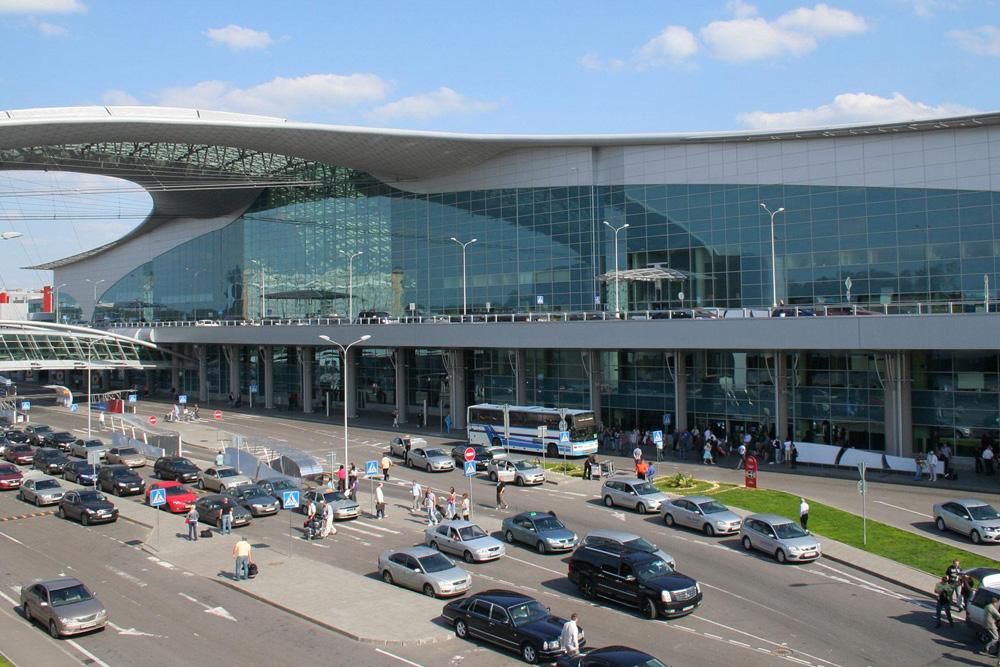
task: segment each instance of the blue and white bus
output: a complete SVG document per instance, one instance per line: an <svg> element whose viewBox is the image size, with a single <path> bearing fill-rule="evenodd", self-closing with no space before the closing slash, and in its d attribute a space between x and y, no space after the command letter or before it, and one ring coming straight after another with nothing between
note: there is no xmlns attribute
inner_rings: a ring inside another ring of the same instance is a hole
<svg viewBox="0 0 1000 667"><path fill-rule="evenodd" d="M510 405L480 404L468 407L467 433L470 445L477 445L503 447L508 450L548 456L584 456L597 452L596 420L593 411ZM560 422L564 417L569 435L569 442L560 442ZM539 426L546 426L545 439L539 438Z"/></svg>

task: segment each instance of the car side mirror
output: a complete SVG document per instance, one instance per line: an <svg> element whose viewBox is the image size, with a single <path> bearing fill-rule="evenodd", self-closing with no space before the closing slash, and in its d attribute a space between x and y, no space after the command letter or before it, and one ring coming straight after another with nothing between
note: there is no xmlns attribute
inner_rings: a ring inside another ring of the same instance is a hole
<svg viewBox="0 0 1000 667"><path fill-rule="evenodd" d="M625 580L629 582L633 582L636 581L636 577L633 575L627 575L625 578Z"/></svg>
<svg viewBox="0 0 1000 667"><path fill-rule="evenodd" d="M42 607L48 607L49 605L49 603L45 601L40 601L39 605Z"/></svg>
<svg viewBox="0 0 1000 667"><path fill-rule="evenodd" d="M420 573L421 571L422 570L418 567L413 567L412 570L414 572Z"/></svg>

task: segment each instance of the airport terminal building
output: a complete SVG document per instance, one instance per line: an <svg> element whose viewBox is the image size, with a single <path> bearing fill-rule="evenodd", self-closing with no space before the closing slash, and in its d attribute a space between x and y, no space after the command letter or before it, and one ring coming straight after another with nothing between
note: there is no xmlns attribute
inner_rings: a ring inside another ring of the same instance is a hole
<svg viewBox="0 0 1000 667"><path fill-rule="evenodd" d="M969 456L985 438L1000 440L1000 319L997 315L1000 243L1000 113L893 124L774 132L566 136L463 135L318 125L226 113L143 107L89 107L11 111L0 114L0 169L72 171L116 176L142 185L154 199L150 216L117 242L40 266L54 271L61 311L138 335L179 352L174 369L120 378L205 399L250 393L269 407L322 411L346 398L350 410L398 410L404 422L427 409L432 425L446 413L461 428L467 404L482 402L592 408L604 424L712 428L734 435L757 428L806 440L905 454L947 442ZM319 336L345 344L372 336L349 351L348 386L343 388L340 352Z"/></svg>

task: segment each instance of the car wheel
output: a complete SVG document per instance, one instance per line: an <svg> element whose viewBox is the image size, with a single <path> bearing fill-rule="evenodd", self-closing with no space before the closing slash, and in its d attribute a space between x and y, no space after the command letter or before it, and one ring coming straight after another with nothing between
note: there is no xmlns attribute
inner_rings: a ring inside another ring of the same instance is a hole
<svg viewBox="0 0 1000 667"><path fill-rule="evenodd" d="M934 524L939 531L944 532L948 527L944 523L944 519L938 517Z"/></svg>
<svg viewBox="0 0 1000 667"><path fill-rule="evenodd" d="M40 497L36 496L34 500L34 504L38 507L40 508L42 505Z"/></svg>
<svg viewBox="0 0 1000 667"><path fill-rule="evenodd" d="M742 545L743 547L746 551L750 551L752 548L752 544L750 539L748 536L744 536L742 540Z"/></svg>
<svg viewBox="0 0 1000 667"><path fill-rule="evenodd" d="M775 554L776 561L784 565L787 561L786 553L782 549L778 549Z"/></svg>
<svg viewBox="0 0 1000 667"><path fill-rule="evenodd" d="M970 535L970 538L973 544L979 545L982 541L980 533L976 530L973 530Z"/></svg>
<svg viewBox="0 0 1000 667"><path fill-rule="evenodd" d="M537 664L538 658L538 654L537 650L533 644L527 642L521 645L521 656L524 661L529 664Z"/></svg>
<svg viewBox="0 0 1000 667"><path fill-rule="evenodd" d="M124 490L120 488L117 488L114 493L120 497L123 497L124 495Z"/></svg>
<svg viewBox="0 0 1000 667"><path fill-rule="evenodd" d="M500 447L502 446L502 442L500 438L498 437L494 437L491 442L492 446L496 447Z"/></svg>
<svg viewBox="0 0 1000 667"><path fill-rule="evenodd" d="M386 570L382 574L383 581L387 584L394 585L394 579L390 571Z"/></svg>
<svg viewBox="0 0 1000 667"><path fill-rule="evenodd" d="M431 465L428 461L425 465L425 471L429 473L430 471L431 473Z"/></svg>
<svg viewBox="0 0 1000 667"><path fill-rule="evenodd" d="M33 624L33 618L26 602L22 603L22 614L25 620L31 624Z"/></svg>
<svg viewBox="0 0 1000 667"><path fill-rule="evenodd" d="M547 549L545 544L541 541L539 541L536 545L536 550L537 550L539 554L545 554L547 553Z"/></svg>
<svg viewBox="0 0 1000 667"><path fill-rule="evenodd" d="M440 551L439 547L436 541L432 541L429 546L433 549L439 551Z"/></svg>
<svg viewBox="0 0 1000 667"><path fill-rule="evenodd" d="M56 512L56 516L61 519L62 519L66 518L62 508L61 505L57 508Z"/></svg>
<svg viewBox="0 0 1000 667"><path fill-rule="evenodd" d="M524 486L524 478L519 476L517 476L515 482L516 480L516 485L522 487Z"/></svg>
<svg viewBox="0 0 1000 667"><path fill-rule="evenodd" d="M55 639L59 639L60 635L57 627L54 620L50 620L48 626L49 634Z"/></svg>
<svg viewBox="0 0 1000 667"><path fill-rule="evenodd" d="M472 555L471 551L466 550L463 554L463 559L466 563L470 563L470 564L474 562L473 553Z"/></svg>
<svg viewBox="0 0 1000 667"><path fill-rule="evenodd" d="M637 513L642 514L646 514L646 507L643 503L639 502L641 503L637 503L636 508L635 508Z"/></svg>
<svg viewBox="0 0 1000 667"><path fill-rule="evenodd" d="M84 526L89 526L90 522L88 515L84 513L85 514L81 514L81 524Z"/></svg>
<svg viewBox="0 0 1000 667"><path fill-rule="evenodd" d="M606 495L603 500L605 505L605 506L610 507L609 508L614 506L614 503L612 498L610 495Z"/></svg>
<svg viewBox="0 0 1000 667"><path fill-rule="evenodd" d="M594 583L590 578L585 578L580 581L579 588L582 595L585 599L592 600L596 598L596 588Z"/></svg>
<svg viewBox="0 0 1000 667"><path fill-rule="evenodd" d="M204 490L205 488L203 479L199 478L196 483L196 487L201 490Z"/></svg>
<svg viewBox="0 0 1000 667"><path fill-rule="evenodd" d="M489 478L492 482L496 483L498 481L498 477L496 473L491 471L489 474Z"/></svg>
<svg viewBox="0 0 1000 667"><path fill-rule="evenodd" d="M509 530L507 531L506 531L504 536L506 541L510 544L514 544L514 537L511 531Z"/></svg>
<svg viewBox="0 0 1000 667"><path fill-rule="evenodd" d="M423 594L429 597L435 598L436 596L435 590L431 584L425 584L422 590Z"/></svg>
<svg viewBox="0 0 1000 667"><path fill-rule="evenodd" d="M550 458L554 459L558 457L558 451L557 447L554 443L550 443L547 448L547 453Z"/></svg>
<svg viewBox="0 0 1000 667"><path fill-rule="evenodd" d="M642 613L646 618L652 620L657 618L657 611L656 606L652 599L646 596L643 600L641 609Z"/></svg>
<svg viewBox="0 0 1000 667"><path fill-rule="evenodd" d="M704 534L708 537L715 537L715 530L710 524L706 523L703 528Z"/></svg>
<svg viewBox="0 0 1000 667"><path fill-rule="evenodd" d="M468 629L467 625L465 621L461 619L456 621L455 630L456 636L462 639L467 638L468 633Z"/></svg>
<svg viewBox="0 0 1000 667"><path fill-rule="evenodd" d="M671 514L664 514L663 521L666 526L671 527L675 526L675 520Z"/></svg>

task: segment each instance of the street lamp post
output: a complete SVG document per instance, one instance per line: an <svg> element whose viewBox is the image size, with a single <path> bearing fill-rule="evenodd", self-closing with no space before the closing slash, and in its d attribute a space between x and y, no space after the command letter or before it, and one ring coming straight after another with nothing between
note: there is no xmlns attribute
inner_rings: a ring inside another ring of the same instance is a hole
<svg viewBox="0 0 1000 667"><path fill-rule="evenodd" d="M463 298L463 309L462 313L463 317L467 314L467 292L466 269L467 265L466 260L466 252L469 245L476 243L478 239L474 238L467 242L463 242L452 236L450 240L458 244L462 247L462 254L463 278L462 282Z"/></svg>
<svg viewBox="0 0 1000 667"><path fill-rule="evenodd" d="M59 313L59 289L67 285L67 283L62 283L55 286L55 302L54 306L55 314L55 322L58 323L60 322Z"/></svg>
<svg viewBox="0 0 1000 667"><path fill-rule="evenodd" d="M106 279L102 279L95 281L89 279L85 279L85 282L92 283L93 285L93 305L91 322L96 322L96 310L98 303L97 291L98 285L106 281Z"/></svg>
<svg viewBox="0 0 1000 667"><path fill-rule="evenodd" d="M760 206L770 215L770 229L772 284L772 307L776 308L778 306L777 289L776 255L775 240L775 216L785 211L784 207L779 208L772 213L765 203L761 201Z"/></svg>
<svg viewBox="0 0 1000 667"><path fill-rule="evenodd" d="M345 251L341 251L342 254L348 257L349 263L348 288L348 321L353 323L353 259L365 253L363 251L358 251L354 253L349 253Z"/></svg>
<svg viewBox="0 0 1000 667"><path fill-rule="evenodd" d="M336 341L332 340L328 335L320 335L319 338L328 343L337 346L341 351L343 356L342 377L344 411L343 415L344 423L344 465L346 466L349 458L348 443L348 399L349 377L348 352L351 347L359 343L369 340L372 336L367 334L362 336L357 340L345 346ZM331 472L333 472L333 468L335 457L334 451L331 448Z"/></svg>
<svg viewBox="0 0 1000 667"><path fill-rule="evenodd" d="M607 227L613 231L614 235L615 273L615 311L617 316L620 312L619 293L620 291L618 263L619 256L618 247L618 236L619 232L629 227L629 222L617 228L613 226L607 221L602 221Z"/></svg>

